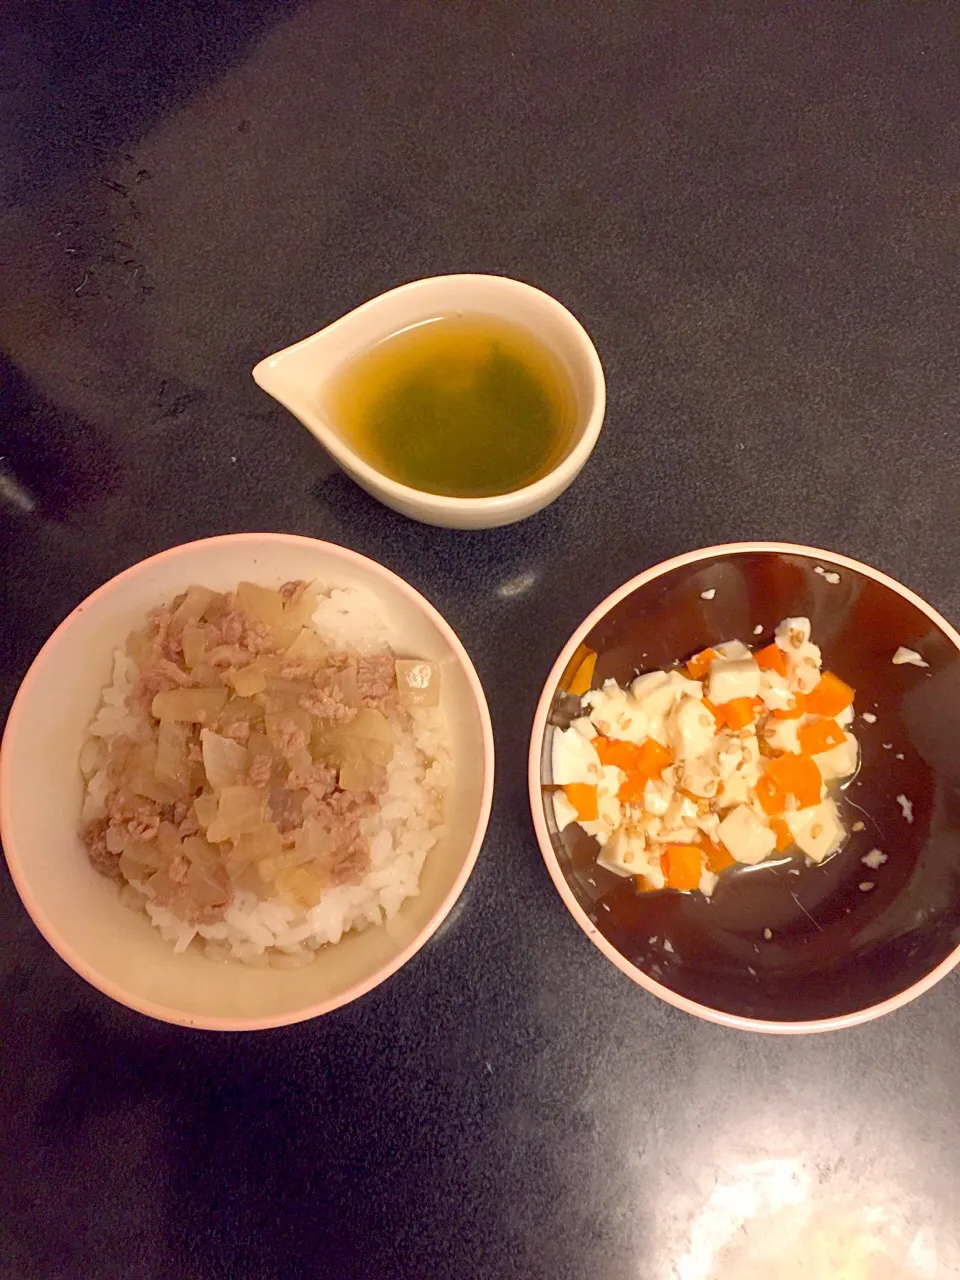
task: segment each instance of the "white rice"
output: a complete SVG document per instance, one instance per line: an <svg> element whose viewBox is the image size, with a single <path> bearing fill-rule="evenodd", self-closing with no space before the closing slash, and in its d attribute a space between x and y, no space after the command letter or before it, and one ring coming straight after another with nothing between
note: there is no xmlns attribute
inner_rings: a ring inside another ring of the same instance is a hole
<svg viewBox="0 0 960 1280"><path fill-rule="evenodd" d="M123 902L143 911L177 953L200 946L211 959L292 968L312 962L319 947L337 943L346 932L378 925L395 917L405 899L418 895L420 873L428 853L447 833L443 820L443 793L452 780L452 763L445 723L439 709L414 709L400 729L379 810L361 826L370 843L370 866L360 883L332 887L309 910L294 907L280 897L261 899L246 891L237 891L222 920L212 925L188 926L165 907L152 903L139 886L126 884L119 890ZM375 598L367 592L337 588L321 599L312 618L319 634L330 647L351 649L365 656L389 651L389 634L378 614ZM98 738L107 746L115 736L135 730L137 720L126 708L126 698L137 680L137 664L120 648L114 654L112 683L106 688L83 750L91 758L96 758ZM84 825L104 815L109 786L105 768L97 768L88 778L82 813Z"/></svg>

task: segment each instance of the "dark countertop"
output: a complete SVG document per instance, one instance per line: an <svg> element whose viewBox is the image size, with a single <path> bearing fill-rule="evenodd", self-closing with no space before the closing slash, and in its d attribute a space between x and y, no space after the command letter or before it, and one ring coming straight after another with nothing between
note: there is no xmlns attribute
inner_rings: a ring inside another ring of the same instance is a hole
<svg viewBox="0 0 960 1280"><path fill-rule="evenodd" d="M377 558L424 590L460 632L487 687L497 735L499 778L488 839L459 906L438 936L397 975L358 1003L316 1022L237 1039L154 1024L89 989L40 939L0 869L0 1277L4 1280L559 1278L581 1280L751 1280L756 1277L936 1280L960 1274L960 974L897 1014L852 1032L797 1040L730 1033L664 1006L622 977L581 934L548 881L528 820L523 767L529 723L548 666L575 624L610 588L663 557L708 542L759 537L812 542L880 565L958 622L960 128L957 13L948 5L677 5L665 3L283 3L273 0L141 5L136 19L105 3L15 3L0 15L0 455L0 713L44 638L80 599L118 570L163 547L215 532L268 528L333 539ZM499 272L545 287L583 319L608 371L609 413L597 452L577 484L548 511L515 528L477 534L430 530L386 511L344 479L301 427L253 386L253 362L394 284L460 269Z"/></svg>

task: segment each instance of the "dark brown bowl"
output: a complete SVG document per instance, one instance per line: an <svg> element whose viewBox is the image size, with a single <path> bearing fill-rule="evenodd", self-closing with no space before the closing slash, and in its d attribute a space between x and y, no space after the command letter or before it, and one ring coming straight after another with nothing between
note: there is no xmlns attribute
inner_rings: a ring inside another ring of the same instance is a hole
<svg viewBox="0 0 960 1280"><path fill-rule="evenodd" d="M798 1032L852 1025L892 1010L930 987L960 960L960 635L922 599L876 569L831 553L789 544L763 543L711 547L657 565L614 592L582 623L561 653L544 690L535 719L530 754L530 801L541 850L558 890L577 921L601 950L638 983L681 1008L718 1022L756 1030ZM779 865L732 869L722 875L712 899L674 891L639 894L632 882L596 866L596 843L576 826L558 834L552 812L549 744L553 726L568 724L577 704L564 690L581 644L599 653L594 686L611 676L623 684L638 672L667 666L715 642L736 638L751 643L766 643L782 617L809 615L825 664L855 687L861 769L840 800L846 826L863 821L839 855L814 868L794 857ZM930 666L892 665L892 655L901 644L919 652ZM860 858L876 847L889 855L883 867L869 871ZM913 802L913 822L907 822L897 795ZM830 583L817 566L841 579Z"/></svg>

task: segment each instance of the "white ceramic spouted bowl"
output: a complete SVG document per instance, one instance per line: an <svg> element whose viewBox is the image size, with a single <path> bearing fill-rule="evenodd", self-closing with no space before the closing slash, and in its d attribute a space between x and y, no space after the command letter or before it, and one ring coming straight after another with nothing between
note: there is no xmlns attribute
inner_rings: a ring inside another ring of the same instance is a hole
<svg viewBox="0 0 960 1280"><path fill-rule="evenodd" d="M372 299L316 333L262 360L253 370L255 382L298 417L348 475L366 491L392 509L421 522L446 527L474 529L507 525L533 515L562 494L578 475L594 448L605 413L605 381L599 357L586 331L567 309L547 294L527 284L500 276L462 274L433 277L406 284ZM360 457L335 428L323 409L322 388L347 361L397 332L430 319L459 314L493 316L523 327L554 352L569 373L577 407L575 427L564 455L545 477L513 491L491 497L457 498L423 491L392 480Z"/></svg>

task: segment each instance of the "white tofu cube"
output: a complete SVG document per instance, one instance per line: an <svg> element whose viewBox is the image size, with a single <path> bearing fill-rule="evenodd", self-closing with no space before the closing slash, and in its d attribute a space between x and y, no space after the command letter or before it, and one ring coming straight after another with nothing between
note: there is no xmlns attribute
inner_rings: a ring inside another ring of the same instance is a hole
<svg viewBox="0 0 960 1280"><path fill-rule="evenodd" d="M554 732L551 751L552 771L552 782L561 786L573 783L597 784L601 776L601 766L598 754L592 743L575 729Z"/></svg>
<svg viewBox="0 0 960 1280"><path fill-rule="evenodd" d="M622 816L622 806L617 794L626 776L624 772L615 766L603 766L598 784L598 818L607 828L612 829L619 826Z"/></svg>
<svg viewBox="0 0 960 1280"><path fill-rule="evenodd" d="M716 732L716 720L701 700L685 696L675 705L667 725L668 743L676 759L681 761L698 757L708 750Z"/></svg>
<svg viewBox="0 0 960 1280"><path fill-rule="evenodd" d="M782 620L775 629L775 644L788 654L793 650L798 650L810 641L812 629L809 617L789 617Z"/></svg>
<svg viewBox="0 0 960 1280"><path fill-rule="evenodd" d="M794 696L790 689L787 677L782 675L778 672L770 670L763 670L760 675L759 696L768 710L787 710L794 706Z"/></svg>
<svg viewBox="0 0 960 1280"><path fill-rule="evenodd" d="M809 619L804 617L785 618L776 628L775 641L786 657L790 687L805 693L810 692L820 681L821 651L811 640L811 625Z"/></svg>
<svg viewBox="0 0 960 1280"><path fill-rule="evenodd" d="M765 740L773 750L779 753L790 753L801 754L801 749L798 736L801 719L774 720L767 723L764 734Z"/></svg>
<svg viewBox="0 0 960 1280"><path fill-rule="evenodd" d="M658 839L666 844L696 844L701 835L697 829L683 825L669 830L665 822Z"/></svg>
<svg viewBox="0 0 960 1280"><path fill-rule="evenodd" d="M639 833L620 828L611 837L597 858L597 865L621 877L644 875L655 888L663 888L665 881L657 849L647 849L643 836Z"/></svg>
<svg viewBox="0 0 960 1280"><path fill-rule="evenodd" d="M591 719L587 715L576 719L571 722L570 727L575 730L590 741L597 736L597 731Z"/></svg>
<svg viewBox="0 0 960 1280"><path fill-rule="evenodd" d="M824 780L840 779L848 777L856 771L859 760L859 751L857 739L851 734L846 733L843 742L827 751L815 754L814 758Z"/></svg>
<svg viewBox="0 0 960 1280"><path fill-rule="evenodd" d="M661 817L665 815L673 797L673 789L664 782L650 779L645 786L643 796L643 806L649 814Z"/></svg>
<svg viewBox="0 0 960 1280"><path fill-rule="evenodd" d="M755 782L751 782L748 778L738 771L721 784L717 799L721 808L747 804Z"/></svg>
<svg viewBox="0 0 960 1280"><path fill-rule="evenodd" d="M597 864L607 870L619 876L624 877L639 874L641 867L646 865L645 844L643 837L635 833L628 833L626 829L621 827L612 834L597 859Z"/></svg>
<svg viewBox="0 0 960 1280"><path fill-rule="evenodd" d="M843 728L849 727L854 722L854 710L852 702L840 712L835 718L839 726Z"/></svg>
<svg viewBox="0 0 960 1280"><path fill-rule="evenodd" d="M697 817L695 821L699 830L716 842L719 837L719 831L720 819L718 814L709 812Z"/></svg>
<svg viewBox="0 0 960 1280"><path fill-rule="evenodd" d="M700 892L706 897L711 897L718 882L718 876L706 868L701 871L699 886Z"/></svg>
<svg viewBox="0 0 960 1280"><path fill-rule="evenodd" d="M590 691L583 699L583 704L589 708L589 718L597 731L607 737L640 742L648 736L647 726L632 697L612 681L606 681L602 689Z"/></svg>
<svg viewBox="0 0 960 1280"><path fill-rule="evenodd" d="M826 799L816 806L784 814L784 819L800 849L812 862L819 863L841 847L846 834L838 813L836 805L832 799Z"/></svg>
<svg viewBox="0 0 960 1280"><path fill-rule="evenodd" d="M631 683L631 694L638 700L657 689L666 685L668 681L667 671L657 670L637 676Z"/></svg>
<svg viewBox="0 0 960 1280"><path fill-rule="evenodd" d="M577 811L561 789L553 793L553 811L558 831L563 832L569 825L577 820Z"/></svg>
<svg viewBox="0 0 960 1280"><path fill-rule="evenodd" d="M742 642L738 640L731 640L713 646L716 652L726 659L737 660L746 658L751 656L749 648Z"/></svg>
<svg viewBox="0 0 960 1280"><path fill-rule="evenodd" d="M710 665L708 679L708 697L716 706L737 698L757 696L760 685L760 668L752 657L736 659L717 658Z"/></svg>
<svg viewBox="0 0 960 1280"><path fill-rule="evenodd" d="M735 860L746 865L753 865L762 861L776 849L776 836L747 805L742 804L730 811L719 825L718 832L720 839Z"/></svg>
<svg viewBox="0 0 960 1280"><path fill-rule="evenodd" d="M664 827L671 829L686 825L697 817L697 804L688 797L679 793L675 792L664 815Z"/></svg>

